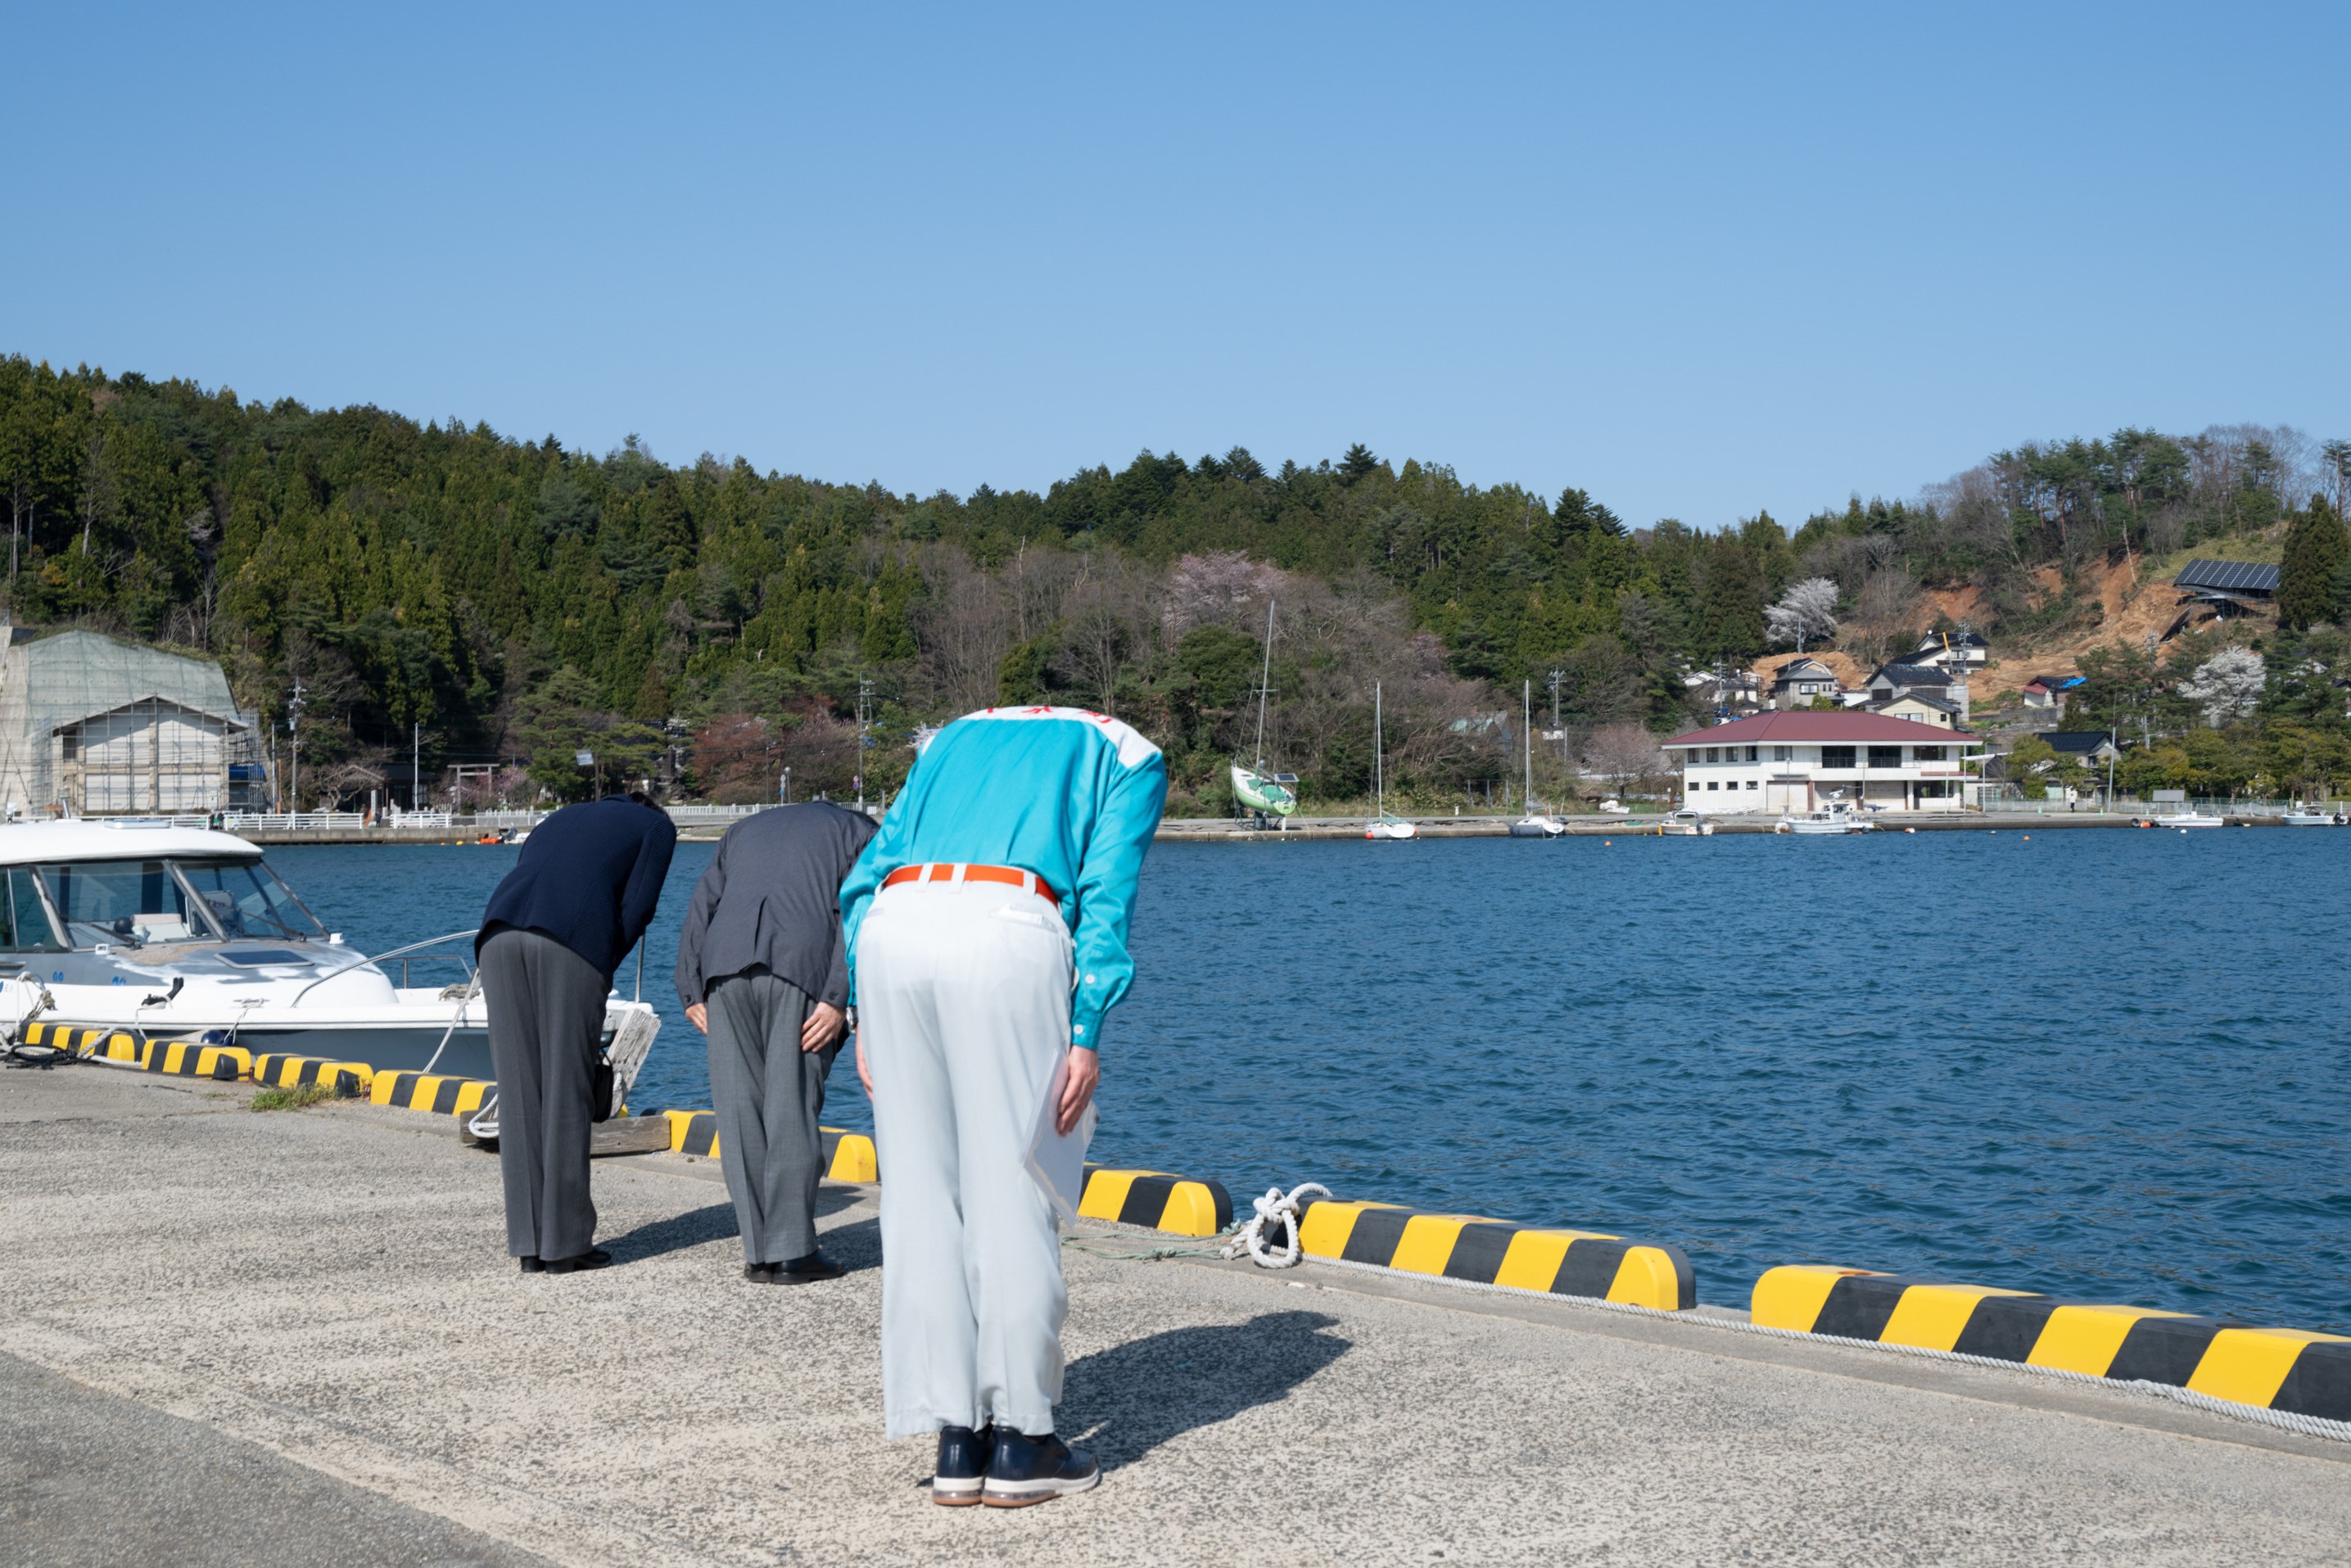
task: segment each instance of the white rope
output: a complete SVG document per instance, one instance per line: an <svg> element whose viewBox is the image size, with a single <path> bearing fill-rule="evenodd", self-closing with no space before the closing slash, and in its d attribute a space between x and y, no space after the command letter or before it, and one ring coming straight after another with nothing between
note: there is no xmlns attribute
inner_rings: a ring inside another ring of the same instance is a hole
<svg viewBox="0 0 2351 1568"><path fill-rule="evenodd" d="M1328 1188L1311 1181L1296 1186L1286 1196L1280 1186L1270 1187L1265 1195L1253 1200L1254 1215L1225 1248L1221 1256L1231 1260L1246 1256L1265 1269L1283 1269L1296 1266L1303 1256L1299 1233L1300 1199L1306 1194L1318 1194L1326 1198L1332 1197ZM1267 1246L1265 1232L1270 1222L1286 1227L1288 1239L1277 1249Z"/></svg>

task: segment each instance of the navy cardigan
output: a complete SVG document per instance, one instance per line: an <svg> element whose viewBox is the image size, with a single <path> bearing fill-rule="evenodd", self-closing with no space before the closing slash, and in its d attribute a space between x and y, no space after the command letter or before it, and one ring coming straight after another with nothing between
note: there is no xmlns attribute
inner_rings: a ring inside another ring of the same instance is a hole
<svg viewBox="0 0 2351 1568"><path fill-rule="evenodd" d="M536 931L559 942L592 964L609 981L653 918L674 851L677 832L667 813L622 797L564 807L530 832L516 866L496 887L485 912L476 948L501 926Z"/></svg>

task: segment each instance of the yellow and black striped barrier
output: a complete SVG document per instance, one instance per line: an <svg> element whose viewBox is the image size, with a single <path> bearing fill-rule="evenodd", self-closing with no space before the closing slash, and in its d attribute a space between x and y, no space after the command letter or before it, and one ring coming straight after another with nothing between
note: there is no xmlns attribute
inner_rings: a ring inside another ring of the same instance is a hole
<svg viewBox="0 0 2351 1568"><path fill-rule="evenodd" d="M150 1041L139 1066L150 1072L234 1082L250 1075L254 1065L251 1053L240 1047L184 1040Z"/></svg>
<svg viewBox="0 0 2351 1568"><path fill-rule="evenodd" d="M1671 1245L1631 1242L1616 1235L1577 1230L1531 1228L1480 1217L1422 1213L1386 1204L1317 1200L1301 1208L1300 1243L1304 1255L1457 1280L1671 1311L1687 1311L1697 1306L1694 1273L1685 1253Z"/></svg>
<svg viewBox="0 0 2351 1568"><path fill-rule="evenodd" d="M135 1046L131 1036L106 1027L78 1026L50 1022L33 1022L25 1029L24 1044L46 1046L87 1059L122 1061L135 1061Z"/></svg>
<svg viewBox="0 0 2351 1568"><path fill-rule="evenodd" d="M368 1096L373 1104L444 1113L478 1111L496 1087L494 1082L409 1071L376 1071L372 1076Z"/></svg>
<svg viewBox="0 0 2351 1568"><path fill-rule="evenodd" d="M371 1091L375 1071L364 1064L279 1052L257 1054L251 1059L250 1072L253 1082L284 1088L315 1084L346 1097L366 1096Z"/></svg>
<svg viewBox="0 0 2351 1568"><path fill-rule="evenodd" d="M1761 1326L2005 1361L2123 1381L2149 1381L2258 1408L2351 1422L2351 1337L2246 1325L2224 1320L2126 1306L2070 1301L2020 1291L1941 1283L1850 1269L1786 1265L1768 1270L1757 1282L1751 1303L1751 1320Z"/></svg>
<svg viewBox="0 0 2351 1568"><path fill-rule="evenodd" d="M131 1034L105 1028L37 1023L26 1027L25 1043L59 1048L86 1060L163 1074L234 1081L246 1077L251 1070L252 1053L239 1047L182 1040L160 1040L140 1039Z"/></svg>
<svg viewBox="0 0 2351 1568"><path fill-rule="evenodd" d="M878 1162L871 1137L839 1128L820 1127L825 1178L841 1182L870 1184L878 1181ZM715 1113L708 1111L672 1110L663 1113L670 1122L672 1152L715 1158L719 1150L718 1125Z"/></svg>
<svg viewBox="0 0 2351 1568"><path fill-rule="evenodd" d="M1232 1202L1227 1188L1215 1181L1143 1170L1113 1170L1088 1165L1078 1213L1081 1216L1196 1237L1215 1236L1232 1222Z"/></svg>

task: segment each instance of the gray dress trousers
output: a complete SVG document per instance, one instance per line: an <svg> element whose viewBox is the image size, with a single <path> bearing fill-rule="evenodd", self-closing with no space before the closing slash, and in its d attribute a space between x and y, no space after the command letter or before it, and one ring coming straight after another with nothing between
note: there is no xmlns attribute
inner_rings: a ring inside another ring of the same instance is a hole
<svg viewBox="0 0 2351 1568"><path fill-rule="evenodd" d="M577 1257L591 1249L597 1217L589 1188L591 1071L601 1043L609 979L596 967L564 945L535 931L509 928L496 933L481 946L479 965L488 1015L489 1042L497 1082L499 1143L510 1255L556 1260Z"/></svg>
<svg viewBox="0 0 2351 1568"><path fill-rule="evenodd" d="M813 1054L800 1051L800 1032L813 1004L808 993L760 966L715 981L707 995L709 1074L717 1121L719 1161L737 1211L747 1264L791 1263L818 1250L814 1209L822 1167L820 1118L837 1043Z"/></svg>

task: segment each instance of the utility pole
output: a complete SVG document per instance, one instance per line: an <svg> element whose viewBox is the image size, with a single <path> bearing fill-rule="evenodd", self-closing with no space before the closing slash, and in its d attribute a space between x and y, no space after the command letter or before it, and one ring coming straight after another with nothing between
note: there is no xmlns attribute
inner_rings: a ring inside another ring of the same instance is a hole
<svg viewBox="0 0 2351 1568"><path fill-rule="evenodd" d="M1564 675L1564 669L1553 668L1547 674L1552 709L1553 730L1562 747L1562 761L1566 757L1566 742L1560 716L1560 693Z"/></svg>
<svg viewBox="0 0 2351 1568"><path fill-rule="evenodd" d="M421 721L413 721L412 731L412 793L411 810L418 810L421 798Z"/></svg>
<svg viewBox="0 0 2351 1568"><path fill-rule="evenodd" d="M781 804L790 804L790 779L792 769L789 764L782 768L780 789Z"/></svg>
<svg viewBox="0 0 2351 1568"><path fill-rule="evenodd" d="M858 756L855 781L858 808L862 811L865 797L863 770L866 764L866 753L872 743L870 738L871 711L874 690L871 681L860 678L857 703Z"/></svg>
<svg viewBox="0 0 2351 1568"><path fill-rule="evenodd" d="M304 688L297 674L291 688L287 708L287 731L289 737L289 761L291 771L291 783L288 804L291 810L298 813L299 806L298 785L299 753L298 721L300 710L305 706Z"/></svg>

